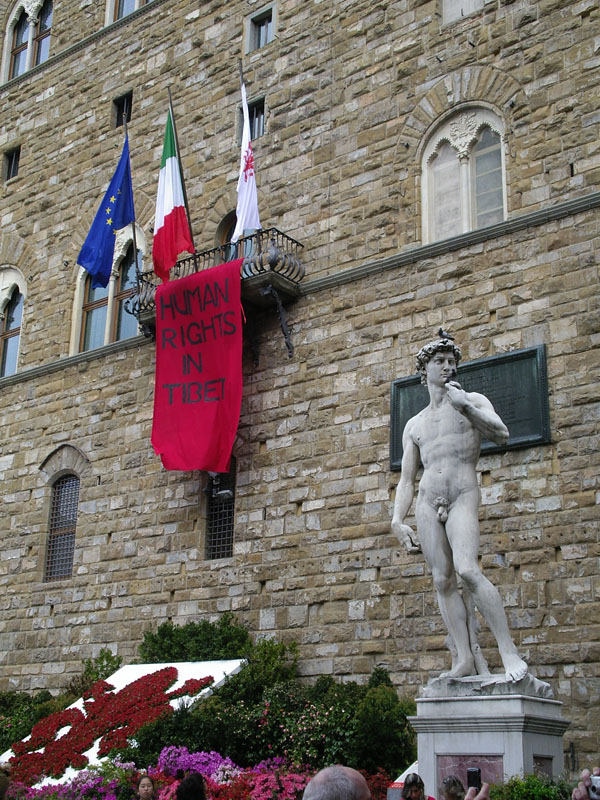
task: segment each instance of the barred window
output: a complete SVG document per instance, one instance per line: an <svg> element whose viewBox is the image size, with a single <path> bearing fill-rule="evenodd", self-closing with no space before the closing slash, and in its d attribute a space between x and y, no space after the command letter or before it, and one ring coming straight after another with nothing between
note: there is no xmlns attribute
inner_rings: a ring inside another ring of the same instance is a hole
<svg viewBox="0 0 600 800"><path fill-rule="evenodd" d="M73 560L75 541L75 534L78 510L80 481L76 475L66 475L58 480L53 486L45 570L45 580L50 581L70 577L73 570Z"/></svg>
<svg viewBox="0 0 600 800"><path fill-rule="evenodd" d="M218 474L211 478L208 489L207 528L206 547L206 559L214 559L231 557L233 552L234 509L235 495L235 482L236 470L235 459L231 458L230 472Z"/></svg>

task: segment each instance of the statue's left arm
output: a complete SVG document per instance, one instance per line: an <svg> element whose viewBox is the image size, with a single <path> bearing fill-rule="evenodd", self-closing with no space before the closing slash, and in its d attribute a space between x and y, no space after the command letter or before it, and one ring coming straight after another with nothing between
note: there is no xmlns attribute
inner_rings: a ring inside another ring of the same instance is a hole
<svg viewBox="0 0 600 800"><path fill-rule="evenodd" d="M492 403L483 395L476 393L466 393L457 382L451 381L446 386L449 400L453 407L467 418L476 429L486 438L499 445L504 445L508 441L509 435L508 429L494 409Z"/></svg>

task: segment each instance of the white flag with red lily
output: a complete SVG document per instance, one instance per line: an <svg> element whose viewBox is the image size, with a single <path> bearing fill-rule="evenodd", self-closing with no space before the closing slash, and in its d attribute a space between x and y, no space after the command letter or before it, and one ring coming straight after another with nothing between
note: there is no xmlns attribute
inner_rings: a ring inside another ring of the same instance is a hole
<svg viewBox="0 0 600 800"><path fill-rule="evenodd" d="M170 109L168 111L157 196L153 245L153 257L154 271L165 283L169 278L169 270L176 264L178 255L183 252L195 253L186 212L180 166L176 150L174 128Z"/></svg>
<svg viewBox="0 0 600 800"><path fill-rule="evenodd" d="M234 233L231 239L234 243L238 241L239 237L244 235L244 231L262 229L259 216L253 152L251 143L249 115L244 82L241 86L243 117L243 124L240 171L237 188L237 222Z"/></svg>

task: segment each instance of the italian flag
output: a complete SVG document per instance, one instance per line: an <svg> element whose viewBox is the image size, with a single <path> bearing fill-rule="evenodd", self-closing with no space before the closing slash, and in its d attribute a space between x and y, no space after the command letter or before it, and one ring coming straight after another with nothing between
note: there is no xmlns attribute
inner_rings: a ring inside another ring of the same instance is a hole
<svg viewBox="0 0 600 800"><path fill-rule="evenodd" d="M156 207L153 246L153 256L154 272L166 283L169 279L169 270L176 264L178 255L184 251L195 253L185 207L181 173L175 143L175 137L171 110L169 109L166 126L160 172Z"/></svg>

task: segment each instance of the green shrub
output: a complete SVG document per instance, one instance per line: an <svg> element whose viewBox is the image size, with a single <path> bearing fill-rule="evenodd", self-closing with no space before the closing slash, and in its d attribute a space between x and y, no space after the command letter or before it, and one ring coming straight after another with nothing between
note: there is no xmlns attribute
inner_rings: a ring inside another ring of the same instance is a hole
<svg viewBox="0 0 600 800"><path fill-rule="evenodd" d="M516 777L512 778L504 784L490 787L490 800L570 800L573 785L564 780L553 781L544 776L534 775L528 775L524 779Z"/></svg>
<svg viewBox="0 0 600 800"><path fill-rule="evenodd" d="M243 701L250 704L262 702L264 692L276 684L295 679L296 675L298 656L296 643L286 644L269 639L265 639L257 642L249 651L247 657L247 664L237 674L232 676L219 691L219 696L225 701L231 700L237 702Z"/></svg>
<svg viewBox="0 0 600 800"><path fill-rule="evenodd" d="M46 689L33 695L22 692L0 692L0 753L9 749L14 742L22 739L29 735L36 722L53 713L64 709L75 699L67 694L54 698Z"/></svg>
<svg viewBox="0 0 600 800"><path fill-rule="evenodd" d="M373 687L369 688L365 696L358 706L355 716L356 733L353 756L354 765L359 766L368 772L375 773L379 767L391 774L398 773L416 757L416 743L414 733L406 717L416 712L415 702L408 700L400 701L396 690L382 681L378 681Z"/></svg>
<svg viewBox="0 0 600 800"><path fill-rule="evenodd" d="M96 658L92 659L86 659L84 662L84 668L81 674L72 679L68 687L68 692L78 698L82 696L96 681L105 679L118 670L122 664L122 658L113 654L108 648L102 648Z"/></svg>
<svg viewBox="0 0 600 800"><path fill-rule="evenodd" d="M199 661L243 658L253 649L249 631L230 613L224 613L215 624L205 620L178 626L168 621L160 625L155 633L145 632L139 650L140 659L144 663L160 663L184 661Z"/></svg>

